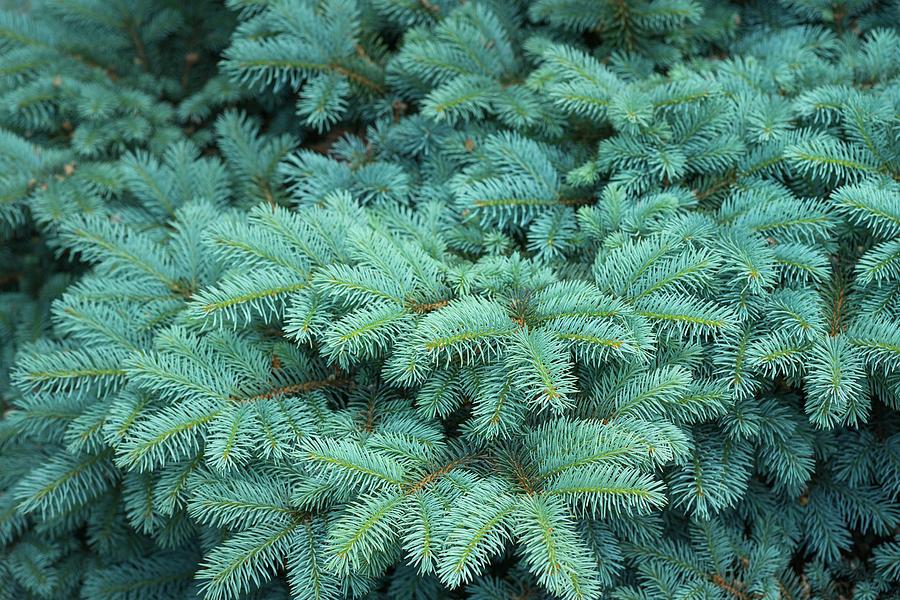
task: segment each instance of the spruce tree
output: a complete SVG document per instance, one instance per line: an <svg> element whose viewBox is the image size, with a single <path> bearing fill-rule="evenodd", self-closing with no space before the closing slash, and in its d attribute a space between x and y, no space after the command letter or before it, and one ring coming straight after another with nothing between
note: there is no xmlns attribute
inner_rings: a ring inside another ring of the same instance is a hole
<svg viewBox="0 0 900 600"><path fill-rule="evenodd" d="M864 0L535 0L201 0L6 0L0 13L0 460L0 599L288 599L708 599L891 598L900 592L900 22L900 2Z"/></svg>

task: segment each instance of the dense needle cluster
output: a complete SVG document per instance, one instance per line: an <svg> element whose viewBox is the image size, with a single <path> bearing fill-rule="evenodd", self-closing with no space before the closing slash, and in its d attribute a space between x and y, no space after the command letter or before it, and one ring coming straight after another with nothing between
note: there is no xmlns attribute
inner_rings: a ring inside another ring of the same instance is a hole
<svg viewBox="0 0 900 600"><path fill-rule="evenodd" d="M0 583L0 600L284 599L577 600L892 598L900 588L900 209L900 2L885 0L229 0L0 0Z"/></svg>

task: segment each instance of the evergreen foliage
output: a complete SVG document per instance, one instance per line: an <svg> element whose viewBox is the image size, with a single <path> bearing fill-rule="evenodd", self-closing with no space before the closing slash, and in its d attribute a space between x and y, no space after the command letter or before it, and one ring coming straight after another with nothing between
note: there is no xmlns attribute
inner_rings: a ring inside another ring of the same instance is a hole
<svg viewBox="0 0 900 600"><path fill-rule="evenodd" d="M5 0L0 19L0 599L287 599L658 599L893 598L900 591L900 2L887 0L633 0L226 0L224 7L211 0Z"/></svg>

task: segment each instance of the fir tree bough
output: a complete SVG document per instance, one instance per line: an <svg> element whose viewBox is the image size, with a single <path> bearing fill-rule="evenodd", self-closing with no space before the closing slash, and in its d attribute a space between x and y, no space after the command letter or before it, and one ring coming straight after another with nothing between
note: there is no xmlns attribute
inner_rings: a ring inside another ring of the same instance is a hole
<svg viewBox="0 0 900 600"><path fill-rule="evenodd" d="M285 599L708 599L894 598L900 591L900 4L894 0L632 0L419 0L121 0L5 0L0 9L0 600Z"/></svg>

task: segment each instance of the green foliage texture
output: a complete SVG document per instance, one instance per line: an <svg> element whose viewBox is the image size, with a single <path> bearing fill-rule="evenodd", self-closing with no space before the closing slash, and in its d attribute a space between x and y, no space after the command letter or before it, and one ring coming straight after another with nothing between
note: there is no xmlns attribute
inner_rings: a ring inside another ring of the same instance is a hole
<svg viewBox="0 0 900 600"><path fill-rule="evenodd" d="M900 588L900 2L893 0L147 0L2 0L0 23L0 600L290 599L303 600L776 600L897 598Z"/></svg>

